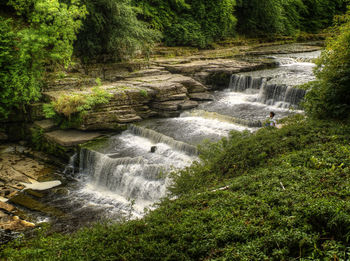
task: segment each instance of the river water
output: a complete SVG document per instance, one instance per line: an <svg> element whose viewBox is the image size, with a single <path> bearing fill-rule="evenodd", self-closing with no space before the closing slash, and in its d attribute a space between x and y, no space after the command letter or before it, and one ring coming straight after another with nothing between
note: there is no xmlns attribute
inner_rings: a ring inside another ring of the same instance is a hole
<svg viewBox="0 0 350 261"><path fill-rule="evenodd" d="M131 125L125 132L110 137L104 144L92 149L82 149L80 154L73 157L61 177L65 185L64 188L51 189L40 201L60 210L64 215L55 217L41 213L32 213L32 217L38 221L52 221L59 231L69 231L87 223L108 219L117 220L143 217L146 209L152 209L152 204L167 195L167 186L172 182L167 173L173 170L186 167L198 159L196 146L205 140L216 141L228 135L230 131L247 131L254 132L259 126L260 122L266 119L270 111L275 111L277 119L299 112L298 104L305 95L305 91L293 87L315 79L312 71L314 64L310 62L318 56L318 52L284 55L277 55L273 58L277 60L279 64L278 68L263 70L232 75L231 81L227 83L227 90L213 92L214 101L202 103L197 109L182 113L180 117L155 119L146 120L136 125ZM80 165L73 168L74 162L80 161Z"/></svg>

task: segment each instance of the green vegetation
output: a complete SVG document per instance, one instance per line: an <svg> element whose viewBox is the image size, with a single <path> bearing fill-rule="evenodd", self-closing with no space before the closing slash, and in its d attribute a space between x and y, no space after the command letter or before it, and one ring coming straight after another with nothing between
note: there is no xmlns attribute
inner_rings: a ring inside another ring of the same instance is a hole
<svg viewBox="0 0 350 261"><path fill-rule="evenodd" d="M302 117L290 118L283 129L261 129L256 134L242 133L233 133L229 139L202 149L202 162L175 174L175 183L172 189L173 194L179 197L175 200L165 199L156 210L149 213L144 219L118 224L104 224L82 230L73 235L43 234L31 240L20 239L3 248L2 257L11 260L33 260L37 259L54 260L294 260L346 260L350 254L349 244L350 226L349 182L350 154L350 125L337 123L306 120ZM225 191L212 191L223 186L230 186Z"/></svg>
<svg viewBox="0 0 350 261"><path fill-rule="evenodd" d="M250 36L283 35L294 35L301 31L314 33L326 28L332 24L335 15L342 14L346 11L347 0L261 0L238 0L235 14L236 14L238 20L237 31L242 34Z"/></svg>
<svg viewBox="0 0 350 261"><path fill-rule="evenodd" d="M159 40L159 34L155 31L147 27L147 25L137 19L134 11L130 4L130 0L101 0L95 1L87 0L83 0L89 13L84 22L82 29L77 36L78 39L75 45L77 55L81 58L83 62L88 62L97 58L103 59L102 55L108 56L104 60L117 61L129 59L133 57L136 53L140 52L148 55L155 42Z"/></svg>
<svg viewBox="0 0 350 261"><path fill-rule="evenodd" d="M100 88L100 80L98 79L95 81L99 84L91 89L91 93L76 93L64 94L60 96L57 100L52 102L48 104L44 104L43 108L46 118L51 118L55 119L60 126L64 128L68 128L74 126L79 126L84 116L90 110L98 105L108 103L112 95L104 90Z"/></svg>
<svg viewBox="0 0 350 261"><path fill-rule="evenodd" d="M77 31L81 25L81 19L86 13L85 8L80 6L74 1L68 5L55 0L51 1L47 0L34 1L12 0L7 3L12 9L13 15L16 19L0 17L0 97L1 101L0 106L0 118L6 118L13 109L24 109L28 103L38 100L40 96L40 90L45 70L45 68L56 68L59 66L67 66L70 62L71 57L73 50L73 43Z"/></svg>
<svg viewBox="0 0 350 261"><path fill-rule="evenodd" d="M189 46L194 46L203 48L218 40L235 35L235 29L236 19L234 13L235 0L220 0L216 1L196 0L182 0L178 1L168 0L144 0L140 1L134 0L134 4L139 8L139 17L151 24L153 28L157 29L163 33L163 41L170 46L182 45Z"/></svg>
<svg viewBox="0 0 350 261"><path fill-rule="evenodd" d="M317 67L315 72L318 80L310 84L310 90L307 94L304 106L306 111L311 115L318 118L332 118L343 119L349 117L350 109L350 35L350 13L341 19L342 24L338 27L334 28L336 33L332 38L328 39L326 49L322 52L321 56L317 62Z"/></svg>

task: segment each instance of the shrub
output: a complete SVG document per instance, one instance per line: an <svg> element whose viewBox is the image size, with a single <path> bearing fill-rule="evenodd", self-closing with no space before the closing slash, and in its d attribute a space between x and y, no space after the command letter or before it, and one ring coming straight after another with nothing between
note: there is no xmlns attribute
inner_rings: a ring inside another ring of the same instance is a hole
<svg viewBox="0 0 350 261"><path fill-rule="evenodd" d="M317 77L317 81L306 95L304 107L308 114L314 117L321 118L332 118L343 119L349 117L350 109L350 55L350 14L344 17L344 23L334 29L338 32L332 37L327 40L327 45L317 62L315 73Z"/></svg>
<svg viewBox="0 0 350 261"><path fill-rule="evenodd" d="M58 123L70 126L70 123L79 125L81 121L83 116L90 110L96 106L100 104L108 103L108 102L112 95L102 89L98 85L92 88L92 92L88 94L77 93L65 94L61 95L57 100L52 102L49 104L44 104L43 108L46 118L54 118Z"/></svg>

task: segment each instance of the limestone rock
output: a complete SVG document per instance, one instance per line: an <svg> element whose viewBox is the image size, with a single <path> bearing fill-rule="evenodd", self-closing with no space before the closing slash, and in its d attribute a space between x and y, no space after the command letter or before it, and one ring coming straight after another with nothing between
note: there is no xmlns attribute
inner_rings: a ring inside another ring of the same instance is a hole
<svg viewBox="0 0 350 261"><path fill-rule="evenodd" d="M153 103L152 106L153 108L164 111L175 111L179 110L179 106L184 102L182 101L165 101L167 102Z"/></svg>
<svg viewBox="0 0 350 261"><path fill-rule="evenodd" d="M53 130L55 128L55 124L53 120L49 119L45 119L47 120L36 121L34 122L34 126L39 128L46 132L49 131Z"/></svg>
<svg viewBox="0 0 350 261"><path fill-rule="evenodd" d="M199 105L198 102L190 100L186 100L188 101L183 102L185 103L179 104L179 108L182 110L187 110L195 108Z"/></svg>
<svg viewBox="0 0 350 261"><path fill-rule="evenodd" d="M16 209L15 208L15 207L9 204L2 202L0 202L0 209L2 210L6 210L7 212L11 212Z"/></svg>
<svg viewBox="0 0 350 261"><path fill-rule="evenodd" d="M212 101L214 99L212 95L208 93L192 93L190 95L189 93L189 97L193 100L200 101Z"/></svg>
<svg viewBox="0 0 350 261"><path fill-rule="evenodd" d="M2 212L2 215L0 212L0 228L5 230L18 231L24 230L28 228L32 228L35 227L35 224L21 219L17 216L10 216L8 215L4 216Z"/></svg>
<svg viewBox="0 0 350 261"><path fill-rule="evenodd" d="M50 140L54 141L62 146L72 146L76 145L81 144L99 137L103 135L102 134L98 132L85 132L74 130L57 130L51 132L45 133L45 137Z"/></svg>

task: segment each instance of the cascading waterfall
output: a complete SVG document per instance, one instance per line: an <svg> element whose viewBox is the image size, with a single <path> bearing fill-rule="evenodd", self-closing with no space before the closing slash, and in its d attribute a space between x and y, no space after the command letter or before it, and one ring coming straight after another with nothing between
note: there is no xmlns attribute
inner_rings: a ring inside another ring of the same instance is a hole
<svg viewBox="0 0 350 261"><path fill-rule="evenodd" d="M139 199L151 201L155 201L166 195L166 179L162 178L161 173L166 170L163 164L149 164L147 160L141 156L133 158L129 157L121 158L113 158L108 155L86 149L82 149L80 156L80 166L81 172L87 175L91 179L90 183L97 187L101 187L108 190L116 193L125 198Z"/></svg>
<svg viewBox="0 0 350 261"><path fill-rule="evenodd" d="M191 145L184 142L178 141L170 137L150 129L145 128L140 126L133 125L129 125L129 130L136 135L143 137L145 137L156 143L164 143L170 146L174 149L185 152L190 155L197 155L198 153L197 149L196 147Z"/></svg>
<svg viewBox="0 0 350 261"><path fill-rule="evenodd" d="M237 92L242 92L248 90L259 90L262 86L266 84L266 78L262 77L256 77L241 75L233 74L231 77L229 85L229 89L232 91Z"/></svg>
<svg viewBox="0 0 350 261"><path fill-rule="evenodd" d="M134 126L120 134L112 137L105 141L106 145L98 152L99 146L95 149L87 148L82 148L80 152L80 169L78 177L83 185L81 189L77 192L81 197L89 199L90 204L104 205L109 206L113 205L118 213L126 213L132 203L134 210L132 216L137 217L143 216L144 207L149 207L167 194L167 186L171 183L171 179L165 174L175 169L181 169L191 164L197 157L193 154L189 155L189 151L194 153L193 149L194 147L182 142L177 142L165 137L159 138L160 133L148 132L140 127ZM153 152L149 149L153 147L157 147ZM143 133L137 136L135 132Z"/></svg>
<svg viewBox="0 0 350 261"><path fill-rule="evenodd" d="M265 104L270 105L276 105L277 107L284 108L290 108L288 107L293 106L297 107L304 97L306 93L306 91L304 90L289 86L285 85L271 84L267 84L261 89L258 97L258 101Z"/></svg>
<svg viewBox="0 0 350 261"><path fill-rule="evenodd" d="M304 97L307 91L300 89L296 88L292 86L288 86L284 84L269 84L270 79L263 77L259 78L250 76L242 75L237 75L233 74L231 78L229 86L229 91L240 92L244 92L247 90L259 90L259 94L256 101L269 105L275 105L281 108L288 108L291 106L297 107Z"/></svg>
<svg viewBox="0 0 350 261"><path fill-rule="evenodd" d="M238 118L226 115L220 114L215 112L211 112L203 110L194 110L192 111L183 113L183 116L189 115L194 116L198 116L203 118L219 120L225 122L247 126L252 128L257 127L261 127L262 125L261 121L252 121Z"/></svg>

